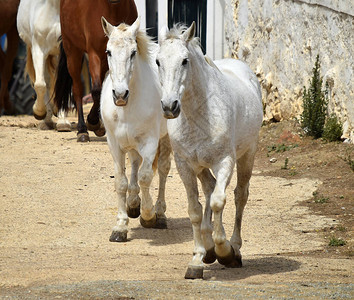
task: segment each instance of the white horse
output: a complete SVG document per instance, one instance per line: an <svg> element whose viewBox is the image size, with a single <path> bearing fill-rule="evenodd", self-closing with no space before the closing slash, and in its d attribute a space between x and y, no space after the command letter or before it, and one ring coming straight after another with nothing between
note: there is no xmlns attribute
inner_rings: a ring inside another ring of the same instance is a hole
<svg viewBox="0 0 354 300"><path fill-rule="evenodd" d="M186 189L188 200L188 210L193 229L194 243L193 260L189 263L185 278L203 278L203 262L212 264L217 258L220 263L228 267L242 267L240 248L242 243L240 232L243 210L248 198L248 191L258 140L258 134L262 121L262 106L260 86L255 75L246 64L236 60L228 59L208 63L201 50L195 36L195 23L188 28L176 26L170 31L162 31L159 38L160 48L156 62L159 69L159 75L162 88L162 106L165 117L169 119L167 123L168 131L178 171ZM222 222L222 214L226 200L225 190L231 179L236 163L237 165L237 186L234 192L235 196L236 214L234 230L230 242L226 237ZM197 176L201 182L206 199L204 217L202 213L202 206L198 200ZM212 212L214 216L214 231L211 224Z"/></svg>
<svg viewBox="0 0 354 300"><path fill-rule="evenodd" d="M160 102L161 96L157 73L157 69L153 55L156 50L157 45L152 42L144 32L139 30L139 19L131 25L121 24L117 27L112 26L102 16L102 26L109 39L106 52L108 57L109 73L103 82L101 97L101 114L106 130L108 144L114 161L115 171L115 186L118 197L118 207L117 224L113 229L110 241L117 242L127 241L128 217L138 217L141 211L140 222L144 227L167 228L165 212L166 208L165 199L165 185L170 166L170 156L171 148L167 132L167 126L161 110ZM159 179L159 190L158 199L154 208L149 189L155 168L158 167ZM129 186L125 171L125 156L127 152L131 163L131 177ZM141 202L139 195L140 187L142 194ZM126 200L127 189L129 194Z"/></svg>
<svg viewBox="0 0 354 300"><path fill-rule="evenodd" d="M53 109L56 109L50 101L54 89L56 68L58 63L59 47L59 39L61 32L60 27L59 10L60 0L21 0L18 11L17 20L17 26L20 37L27 44L27 59L26 70L34 86L37 96L36 102L33 107L33 112L36 119L44 120L40 125L40 129L50 129L54 127L52 119ZM62 110L58 113L57 131L71 131L71 124L66 118L66 113Z"/></svg>

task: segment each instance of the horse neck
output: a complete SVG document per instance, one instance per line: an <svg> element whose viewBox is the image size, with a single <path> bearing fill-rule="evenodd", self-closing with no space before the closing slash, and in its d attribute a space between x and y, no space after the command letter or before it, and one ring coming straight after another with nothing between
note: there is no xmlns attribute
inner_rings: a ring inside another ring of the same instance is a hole
<svg viewBox="0 0 354 300"><path fill-rule="evenodd" d="M202 107L206 107L205 104L208 99L207 95L209 91L208 90L208 84L205 83L210 80L210 76L214 76L210 71L210 70L200 49L197 49L193 46L189 46L189 50L191 54L190 59L190 66L188 76L186 80L186 85L183 99L182 110L184 106L186 111L193 111L196 109L200 110Z"/></svg>
<svg viewBox="0 0 354 300"><path fill-rule="evenodd" d="M133 71L131 80L129 84L130 89L135 91L144 93L151 90L152 85L156 85L157 79L157 75L155 71L152 67L150 62L145 60L138 54ZM147 95L147 97L137 97L141 100L145 102L153 99ZM138 100L134 102L137 103Z"/></svg>

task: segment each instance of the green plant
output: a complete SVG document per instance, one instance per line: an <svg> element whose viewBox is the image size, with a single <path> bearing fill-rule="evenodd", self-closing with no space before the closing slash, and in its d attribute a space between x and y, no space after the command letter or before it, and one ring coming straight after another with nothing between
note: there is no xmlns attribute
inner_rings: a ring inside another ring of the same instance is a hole
<svg viewBox="0 0 354 300"><path fill-rule="evenodd" d="M347 244L347 242L346 241L340 238L332 237L331 237L329 242L329 246L336 246L334 247L343 246Z"/></svg>
<svg viewBox="0 0 354 300"><path fill-rule="evenodd" d="M272 146L268 146L267 148L268 152L268 157L271 152L282 153L286 151L288 151L294 148L298 147L298 144L290 145L286 145L283 143L281 144L277 144L279 145L273 144Z"/></svg>
<svg viewBox="0 0 354 300"><path fill-rule="evenodd" d="M313 192L314 200L315 203L321 203L319 204L327 203L329 201L329 197L325 197L322 195L321 195L316 191L317 192Z"/></svg>
<svg viewBox="0 0 354 300"><path fill-rule="evenodd" d="M298 173L295 166L292 166L290 169L289 174L290 176L294 176Z"/></svg>
<svg viewBox="0 0 354 300"><path fill-rule="evenodd" d="M284 166L281 166L281 169L288 169L288 165L289 159L287 158L285 158Z"/></svg>
<svg viewBox="0 0 354 300"><path fill-rule="evenodd" d="M325 90L322 90L322 85L323 79L320 74L320 66L319 55L317 55L315 65L313 69L313 75L310 81L310 86L307 90L304 86L303 97L303 112L301 115L301 126L304 130L306 134L315 138L320 138L323 133L327 110L328 98L328 84L326 83Z"/></svg>
<svg viewBox="0 0 354 300"><path fill-rule="evenodd" d="M329 142L332 142L340 140L342 135L343 129L343 127L339 120L337 118L335 114L332 114L331 116L327 118L324 128L323 133L323 138Z"/></svg>

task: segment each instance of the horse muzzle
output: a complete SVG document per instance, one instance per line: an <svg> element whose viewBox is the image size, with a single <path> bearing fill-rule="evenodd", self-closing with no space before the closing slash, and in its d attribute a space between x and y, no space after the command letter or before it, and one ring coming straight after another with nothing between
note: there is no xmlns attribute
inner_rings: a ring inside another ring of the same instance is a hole
<svg viewBox="0 0 354 300"><path fill-rule="evenodd" d="M114 99L114 104L117 106L126 106L128 102L128 97L127 99L119 98L118 99Z"/></svg>
<svg viewBox="0 0 354 300"><path fill-rule="evenodd" d="M113 101L116 106L126 106L128 102L129 96L129 90L127 90L122 94L117 95L116 91L114 90L112 90Z"/></svg>
<svg viewBox="0 0 354 300"><path fill-rule="evenodd" d="M164 115L165 118L168 119L173 119L178 117L180 113L180 105L178 100L176 100L170 105L164 105L163 101L161 101L162 108Z"/></svg>

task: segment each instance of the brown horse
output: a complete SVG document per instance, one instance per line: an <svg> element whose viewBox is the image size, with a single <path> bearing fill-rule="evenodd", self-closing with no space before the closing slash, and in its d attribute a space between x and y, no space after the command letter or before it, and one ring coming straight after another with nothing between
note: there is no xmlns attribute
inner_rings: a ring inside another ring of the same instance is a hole
<svg viewBox="0 0 354 300"><path fill-rule="evenodd" d="M89 137L87 129L94 131L98 136L102 136L105 132L101 125L99 113L101 88L104 77L108 69L107 58L105 52L108 39L104 33L101 24L101 17L103 16L112 24L117 25L123 22L127 24L131 24L137 19L137 11L136 6L133 0L61 0L60 5L60 16L62 39L57 79L55 89L55 102L59 108L69 109L70 105L75 104L78 114L78 133L77 142L84 142L89 141ZM92 79L92 89L91 93L94 102L90 112L87 118L87 125L85 124L82 105L83 89L83 85L81 79L81 67L85 51L88 54L90 75Z"/></svg>
<svg viewBox="0 0 354 300"><path fill-rule="evenodd" d="M16 56L19 42L19 36L17 30L16 24L16 20L17 12L20 0L0 0L0 36L6 33L7 37L7 47L6 54L0 46L0 72L1 76L0 101L0 115L3 109L7 113L13 113L13 108L9 98L8 88L8 84L11 78L13 62Z"/></svg>

